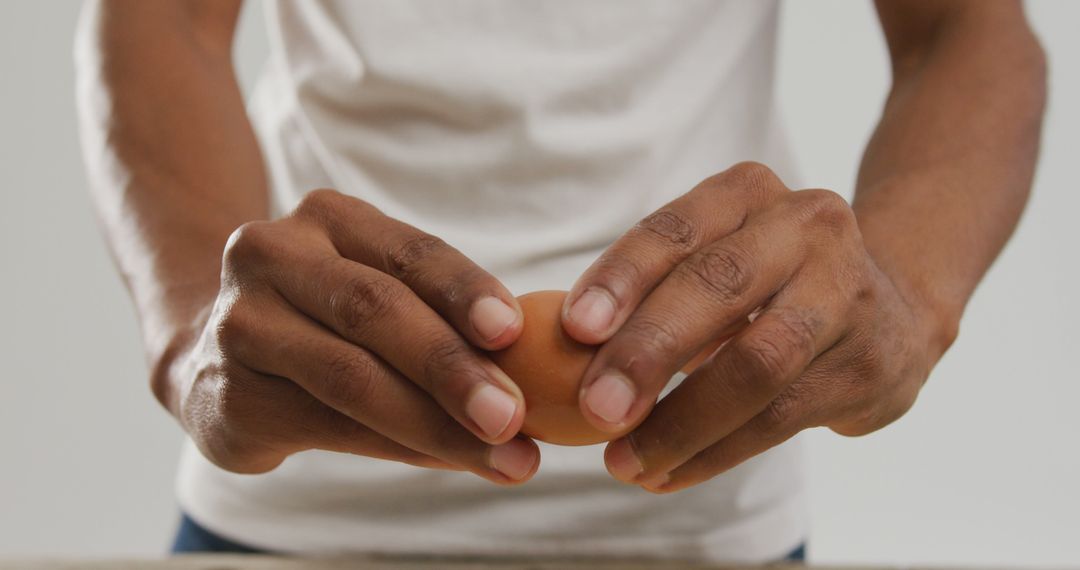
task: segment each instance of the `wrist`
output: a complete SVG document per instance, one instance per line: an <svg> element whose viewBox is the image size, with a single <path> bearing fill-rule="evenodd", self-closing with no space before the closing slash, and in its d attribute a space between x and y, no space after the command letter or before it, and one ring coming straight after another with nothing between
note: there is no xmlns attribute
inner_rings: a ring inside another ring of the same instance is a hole
<svg viewBox="0 0 1080 570"><path fill-rule="evenodd" d="M933 240L936 236L931 232L907 225L904 220L919 219L917 212L909 211L889 198L898 194L885 192L879 186L873 194L865 194L853 204L866 253L877 269L892 286L908 307L914 320L914 333L925 347L928 364L933 367L957 338L960 318L970 292L965 272L954 263L933 254Z"/></svg>
<svg viewBox="0 0 1080 570"><path fill-rule="evenodd" d="M179 384L177 380L181 375L178 370L180 366L190 352L192 343L189 337L177 335L165 343L164 348L149 357L150 365L150 388L156 400L174 417L179 418Z"/></svg>
<svg viewBox="0 0 1080 570"><path fill-rule="evenodd" d="M149 381L151 390L155 398L169 413L182 422L180 407L184 390L184 380L189 377L188 366L190 358L200 339L212 307L208 306L200 312L188 323L173 327L157 335L159 341L146 343L150 368Z"/></svg>
<svg viewBox="0 0 1080 570"><path fill-rule="evenodd" d="M884 274L911 311L916 329L915 333L917 337L923 339L927 352L929 366L936 364L957 338L962 307L956 307L943 296L938 294L933 280L914 277L912 273L894 268L886 268L878 264L879 270Z"/></svg>

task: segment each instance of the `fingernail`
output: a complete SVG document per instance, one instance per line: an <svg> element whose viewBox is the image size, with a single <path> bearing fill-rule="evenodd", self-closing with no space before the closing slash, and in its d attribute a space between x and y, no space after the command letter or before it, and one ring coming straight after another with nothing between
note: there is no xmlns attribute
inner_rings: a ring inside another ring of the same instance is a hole
<svg viewBox="0 0 1080 570"><path fill-rule="evenodd" d="M607 466L609 471L616 479L631 484L643 470L642 464L635 453L629 441L625 436L611 443L607 451Z"/></svg>
<svg viewBox="0 0 1080 570"><path fill-rule="evenodd" d="M492 468L514 480L521 480L531 472L537 461L536 453L531 445L522 440L515 438L503 444L492 447L490 454L490 463Z"/></svg>
<svg viewBox="0 0 1080 570"><path fill-rule="evenodd" d="M666 472L661 474L645 479L640 482L641 486L647 489L658 490L664 485L670 482L670 475Z"/></svg>
<svg viewBox="0 0 1080 570"><path fill-rule="evenodd" d="M615 306L610 296L597 290L590 289L584 292L572 305L569 312L569 318L583 327L598 333L605 332L610 326L615 316Z"/></svg>
<svg viewBox="0 0 1080 570"><path fill-rule="evenodd" d="M496 437L504 431L511 421L516 411L517 403L511 396L502 390L490 384L485 383L475 390L468 401L465 408L467 416L471 419L491 438Z"/></svg>
<svg viewBox="0 0 1080 570"><path fill-rule="evenodd" d="M612 424L622 423L635 400L635 391L627 379L617 373L606 373L586 389L585 404L591 412Z"/></svg>
<svg viewBox="0 0 1080 570"><path fill-rule="evenodd" d="M492 341L504 333L518 318L517 312L512 308L496 297L488 296L480 299L474 303L470 310L470 319L473 326L482 338L488 341Z"/></svg>

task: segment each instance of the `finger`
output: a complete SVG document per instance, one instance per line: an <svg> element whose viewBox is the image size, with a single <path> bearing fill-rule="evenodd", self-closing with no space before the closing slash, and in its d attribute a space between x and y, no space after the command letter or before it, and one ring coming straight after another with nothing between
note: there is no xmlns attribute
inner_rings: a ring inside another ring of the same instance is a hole
<svg viewBox="0 0 1080 570"><path fill-rule="evenodd" d="M328 229L328 236L341 255L364 265L375 268L401 281L448 322L473 345L488 350L504 349L520 335L523 325L523 317L516 299L498 280L459 251L439 238L398 220L386 216L373 206L361 200L329 190L311 192L296 210L296 216L302 219L313 219Z"/></svg>
<svg viewBox="0 0 1080 570"><path fill-rule="evenodd" d="M348 341L372 352L429 394L449 413L477 436L491 443L508 441L519 431L525 414L524 399L519 389L506 374L467 342L443 319L401 282L379 271L338 256L329 256L324 258L296 260L292 270L277 277L273 282L289 302Z"/></svg>
<svg viewBox="0 0 1080 570"><path fill-rule="evenodd" d="M739 320L721 331L716 339L707 345L706 349L698 353L685 364L679 370L688 375L705 362L721 348L728 340L734 336L756 318L759 308L749 314L746 320Z"/></svg>
<svg viewBox="0 0 1080 570"><path fill-rule="evenodd" d="M294 384L282 378L262 374L246 366L233 357L220 373L193 384L187 403L197 409L186 414L185 426L204 455L216 465L231 472L251 474L267 472L275 468L291 454L309 449L323 449L374 457L427 467L461 470L457 466L400 445L354 422L325 406Z"/></svg>
<svg viewBox="0 0 1080 570"><path fill-rule="evenodd" d="M501 370L467 344L448 324L401 282L379 271L341 257L327 237L294 220L248 223L232 235L224 257L228 276L243 275L246 281L235 288L246 290L267 287L284 296L295 307L328 326L353 343L367 347L379 354L434 396L451 414L480 437L492 443L506 441L519 431L524 415L524 401L519 389Z"/></svg>
<svg viewBox="0 0 1080 570"><path fill-rule="evenodd" d="M524 439L514 439L493 447L476 438L418 386L400 374L375 354L347 341L301 314L266 304L256 310L248 309L247 315L258 315L258 321L246 324L236 315L230 327L239 332L231 335L230 350L246 365L262 373L289 379L322 403L354 421L410 449L462 467L497 483L515 483L526 479L534 473L539 462L539 453L535 443ZM273 327L260 325L273 322Z"/></svg>
<svg viewBox="0 0 1080 570"><path fill-rule="evenodd" d="M692 190L643 219L613 244L587 269L570 290L563 308L563 324L570 336L583 343L598 344L607 341L658 283L678 265L703 246L734 232L743 224L748 215L787 190L781 181L764 165L748 162L738 164L719 174L703 181Z"/></svg>
<svg viewBox="0 0 1080 570"><path fill-rule="evenodd" d="M817 356L828 350L842 338L848 327L847 315L852 304L847 293L825 286L826 270L817 273L801 275L769 302L751 324L728 343L709 361L687 377L682 384L660 401L645 420L634 431L610 444L608 469L618 478L627 481L644 480L667 473L697 453L730 434L763 410L798 378Z"/></svg>
<svg viewBox="0 0 1080 570"><path fill-rule="evenodd" d="M826 426L843 435L863 435L891 423L909 409L914 400L917 388L890 387L888 391L892 397L882 398L876 394L879 382L867 383L866 378L882 378L882 371L873 369L874 364L860 356L866 350L849 335L817 357L801 376L762 411L748 422L666 474L658 474L642 482L643 487L654 492L663 493L675 491L706 481L787 440L799 432L810 427Z"/></svg>
<svg viewBox="0 0 1080 570"><path fill-rule="evenodd" d="M777 215L765 215L727 237L702 248L677 267L642 303L615 335L599 349L583 376L581 388L581 409L586 418L599 429L613 432L623 430L646 414L674 373L710 344L719 340L736 326L745 323L749 314L762 305L787 282L803 261L803 248L797 228Z"/></svg>
<svg viewBox="0 0 1080 570"><path fill-rule="evenodd" d="M669 473L662 473L641 481L642 487L654 493L671 493L704 482L786 441L810 425L796 418L790 420L782 405L766 409L729 435L698 453Z"/></svg>
<svg viewBox="0 0 1080 570"><path fill-rule="evenodd" d="M848 383L840 380L851 357L843 342L839 342L818 356L799 378L770 402L766 408L730 434L711 445L667 473L658 473L641 481L642 486L652 492L663 493L676 491L705 481L737 466L747 460L785 442L802 430L827 424L830 418L846 415L852 408L861 407L861 394Z"/></svg>
<svg viewBox="0 0 1080 570"><path fill-rule="evenodd" d="M317 449L400 462L421 467L454 470L464 470L461 466L412 449L387 437L322 403L298 385L284 378L259 374L256 381L260 383L263 397L259 416L267 423L263 431L269 439L280 442L289 453L312 449Z"/></svg>
<svg viewBox="0 0 1080 570"><path fill-rule="evenodd" d="M624 431L644 417L673 374L705 348L712 346L745 322L749 315L779 291L793 275L807 265L822 265L827 271L846 272L842 265L850 252L840 247L821 248L825 240L816 224L807 224L818 213L832 213L824 207L834 203L829 192L812 190L788 193L786 199L758 213L737 232L701 248L673 270L647 297L613 337L600 349L583 376L581 401L583 413L597 428L612 432Z"/></svg>

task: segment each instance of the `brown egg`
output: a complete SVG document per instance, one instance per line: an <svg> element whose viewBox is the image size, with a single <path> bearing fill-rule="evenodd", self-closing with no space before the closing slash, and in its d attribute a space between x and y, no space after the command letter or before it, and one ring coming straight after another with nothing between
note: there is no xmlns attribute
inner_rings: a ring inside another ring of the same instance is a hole
<svg viewBox="0 0 1080 570"><path fill-rule="evenodd" d="M529 293L518 297L524 316L523 332L517 341L506 349L489 353L494 363L510 376L520 388L525 398L526 414L522 432L536 439L555 444L575 446L595 444L611 440L623 435L635 426L630 426L621 433L606 433L592 426L580 412L578 393L582 376L599 346L585 345L574 340L565 333L561 321L561 310L567 291L546 290ZM688 374L720 345L718 341L682 367Z"/></svg>
<svg viewBox="0 0 1080 570"><path fill-rule="evenodd" d="M581 378L598 347L578 343L566 334L561 323L561 309L567 292L549 290L530 293L518 297L524 316L523 331L520 337L506 349L490 353L492 359L520 388L525 398L526 413L522 432L539 440L562 445L588 445L609 440L621 434L608 434L595 428L581 415L578 400L578 391Z"/></svg>

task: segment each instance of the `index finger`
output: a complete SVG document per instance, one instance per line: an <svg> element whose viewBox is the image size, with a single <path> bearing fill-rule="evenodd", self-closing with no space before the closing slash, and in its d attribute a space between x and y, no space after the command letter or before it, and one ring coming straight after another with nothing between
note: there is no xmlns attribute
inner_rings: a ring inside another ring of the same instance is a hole
<svg viewBox="0 0 1080 570"><path fill-rule="evenodd" d="M473 345L489 351L504 348L516 340L523 328L523 317L516 299L501 282L458 250L439 238L401 221L385 215L372 205L353 197L330 190L319 190L309 194L296 210L295 217L313 220L326 229L328 237L342 256L382 272L402 282L450 324Z"/></svg>
<svg viewBox="0 0 1080 570"><path fill-rule="evenodd" d="M773 298L753 322L722 348L712 360L699 368L657 405L634 432L610 444L607 455L609 471L618 478L629 481L652 481L674 469L698 453L734 431L768 407L806 368L817 356L830 348L846 333L847 325L844 315L849 305L849 296L824 286L829 276L823 271L814 276L803 275Z"/></svg>
<svg viewBox="0 0 1080 570"><path fill-rule="evenodd" d="M696 252L656 287L615 334L597 352L583 375L580 390L581 412L593 425L606 431L622 431L647 413L664 387L685 362L738 323L744 323L752 311L766 303L788 280L799 264L798 234L792 227L757 220L745 228Z"/></svg>
<svg viewBox="0 0 1080 570"><path fill-rule="evenodd" d="M768 168L758 163L743 162L706 179L689 192L664 206L638 223L608 248L578 279L567 295L562 314L564 328L571 337L585 344L599 344L607 341L626 321L642 301L673 269L706 244L734 233L743 225L749 214L769 202L787 188Z"/></svg>
<svg viewBox="0 0 1080 570"><path fill-rule="evenodd" d="M447 323L403 284L371 268L341 257L330 256L294 262L298 271L277 277L273 284L286 300L301 311L354 345L370 350L431 396L449 413L480 438L492 443L506 442L517 433L524 418L524 399L518 386L486 357L468 343Z"/></svg>

